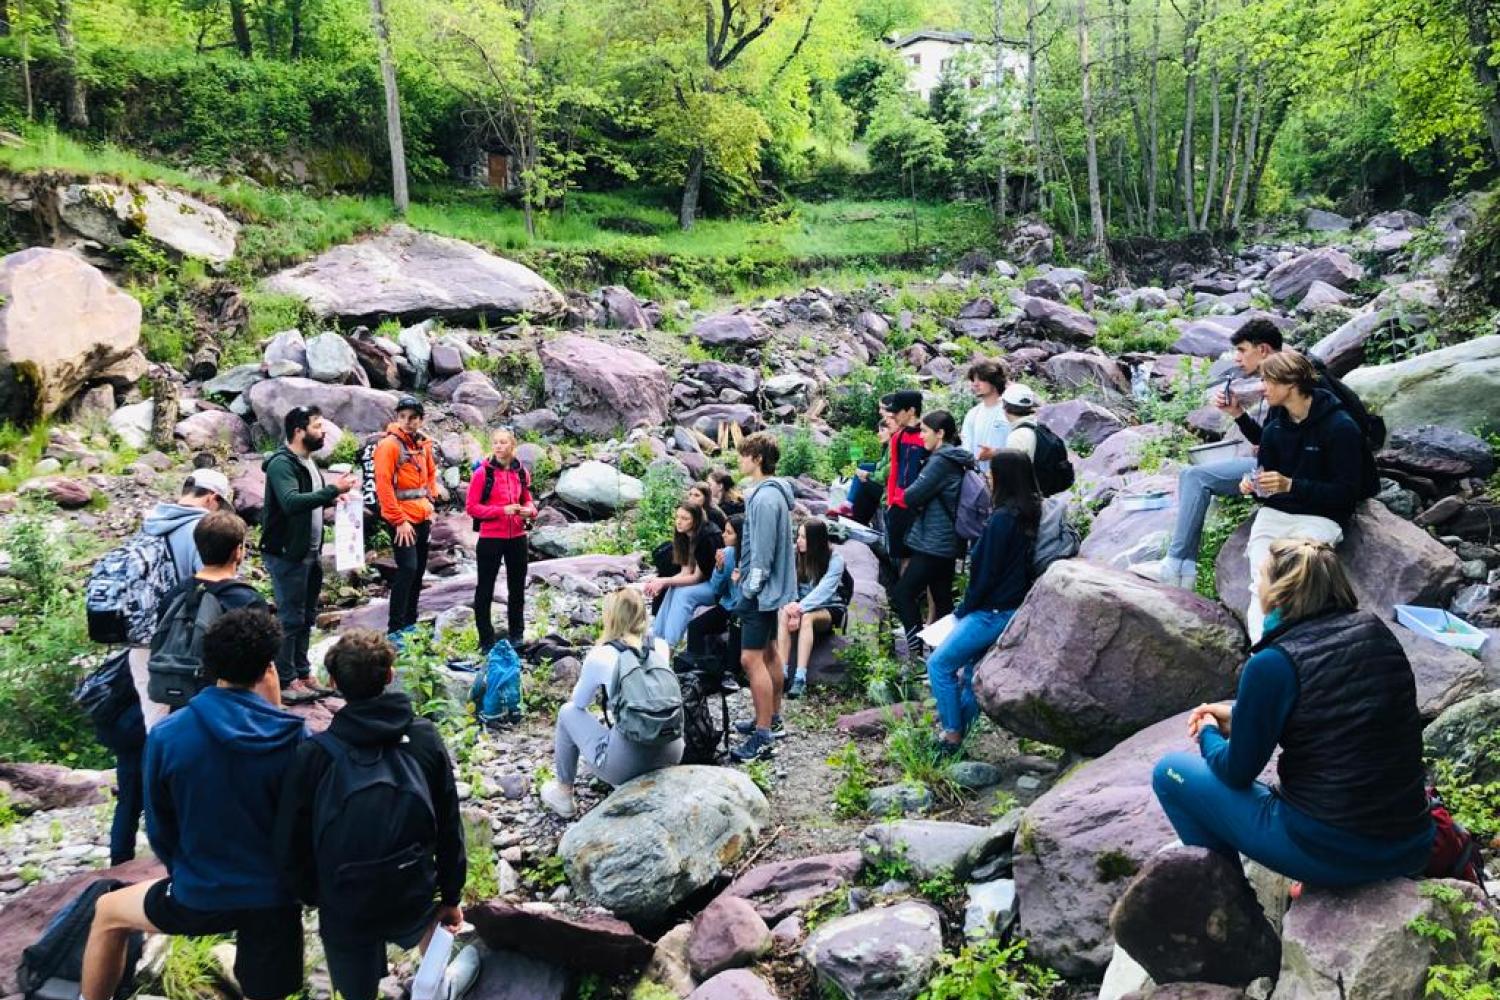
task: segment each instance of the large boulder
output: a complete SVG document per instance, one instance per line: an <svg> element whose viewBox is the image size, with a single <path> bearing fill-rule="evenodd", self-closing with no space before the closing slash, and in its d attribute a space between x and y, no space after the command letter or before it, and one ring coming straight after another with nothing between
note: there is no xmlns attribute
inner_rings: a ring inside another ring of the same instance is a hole
<svg viewBox="0 0 1500 1000"><path fill-rule="evenodd" d="M1172 324L1179 330L1180 336L1171 349L1171 353L1202 358L1217 359L1231 349L1231 331L1222 324L1207 320L1177 321Z"/></svg>
<svg viewBox="0 0 1500 1000"><path fill-rule="evenodd" d="M1107 921L1112 908L1143 864L1176 836L1152 791L1152 772L1156 761L1169 752L1194 749L1187 735L1187 712L1142 730L1101 757L1074 769L1026 809L1016 840L1015 867L1022 931L1037 958L1068 977L1098 977L1109 963L1114 946Z"/></svg>
<svg viewBox="0 0 1500 1000"><path fill-rule="evenodd" d="M1044 362L1043 369L1054 384L1065 390L1074 390L1092 387L1124 395L1130 392L1130 382L1118 362L1103 355L1085 352L1071 351L1056 355Z"/></svg>
<svg viewBox="0 0 1500 1000"><path fill-rule="evenodd" d="M494 950L507 950L585 973L616 975L642 968L653 956L653 946L621 920L596 912L570 913L544 903L511 904L503 902L492 902L476 907L465 907L465 914L486 946Z"/></svg>
<svg viewBox="0 0 1500 1000"><path fill-rule="evenodd" d="M1396 604L1444 607L1461 583L1460 559L1426 532L1390 512L1383 504L1372 500L1360 503L1337 550L1361 606L1389 619ZM1216 561L1215 576L1219 598L1238 615L1243 616L1249 604L1249 566L1245 551L1252 523L1248 520L1224 544Z"/></svg>
<svg viewBox="0 0 1500 1000"><path fill-rule="evenodd" d="M558 846L574 888L583 898L603 906L623 918L656 918L705 886L747 851L770 818L770 805L749 777L737 770L702 766L681 766L653 772L624 784L567 830Z"/></svg>
<svg viewBox="0 0 1500 1000"><path fill-rule="evenodd" d="M1451 707L1485 690L1485 674L1482 662L1470 655L1412 631L1392 621L1390 627L1403 649L1414 674L1418 711L1424 719L1434 719Z"/></svg>
<svg viewBox="0 0 1500 1000"><path fill-rule="evenodd" d="M1110 927L1117 943L1159 983L1192 981L1244 986L1261 977L1275 977L1280 963L1281 943L1237 861L1204 847L1175 847L1150 858L1110 913Z"/></svg>
<svg viewBox="0 0 1500 1000"><path fill-rule="evenodd" d="M743 434L753 433L763 425L758 409L753 406L743 403L709 403L678 413L676 418L679 425L691 429L713 441L717 441L722 428L727 425L737 426Z"/></svg>
<svg viewBox="0 0 1500 1000"><path fill-rule="evenodd" d="M1177 516L1176 494L1178 481L1176 475L1156 475L1132 479L1128 487L1129 491L1141 493L1161 491L1173 500L1167 506L1153 510L1128 510L1118 495L1096 515L1078 554L1089 561L1115 569L1126 569L1135 564L1165 557Z"/></svg>
<svg viewBox="0 0 1500 1000"><path fill-rule="evenodd" d="M777 1000L777 994L758 976L748 970L736 969L720 973L703 982L688 996L687 1000Z"/></svg>
<svg viewBox="0 0 1500 1000"><path fill-rule="evenodd" d="M121 247L140 234L183 257L196 257L221 266L235 255L239 224L219 209L181 192L147 185L132 189L109 183L72 184L58 190L57 209L59 222L81 235L109 247Z"/></svg>
<svg viewBox="0 0 1500 1000"><path fill-rule="evenodd" d="M392 393L356 386L330 385L306 378L290 377L261 381L250 387L245 396L263 433L273 440L281 438L284 415L296 406L318 406L326 418L337 424L340 429L358 435L365 435L382 430L393 420L398 397Z"/></svg>
<svg viewBox="0 0 1500 1000"><path fill-rule="evenodd" d="M1391 427L1437 424L1468 432L1500 431L1500 335L1492 334L1395 363L1353 370L1343 380L1374 411L1380 413Z"/></svg>
<svg viewBox="0 0 1500 1000"><path fill-rule="evenodd" d="M178 422L174 429L174 436L179 439L192 451L212 451L235 455L249 452L252 446L249 425L238 416L227 411L204 409Z"/></svg>
<svg viewBox="0 0 1500 1000"><path fill-rule="evenodd" d="M1125 426L1124 422L1109 410L1091 401L1079 397L1055 403L1046 404L1038 409L1036 417L1038 423L1050 430L1066 443L1083 441L1092 449Z"/></svg>
<svg viewBox="0 0 1500 1000"><path fill-rule="evenodd" d="M635 427L660 425L667 419L670 396L670 379L664 367L643 353L577 335L566 335L543 342L538 348L545 384L546 406L561 416L564 428L575 435L606 438Z"/></svg>
<svg viewBox="0 0 1500 1000"><path fill-rule="evenodd" d="M1333 232L1349 230L1353 227L1352 220L1336 213L1316 208L1309 208L1304 215L1304 226L1307 230L1315 232Z"/></svg>
<svg viewBox="0 0 1500 1000"><path fill-rule="evenodd" d="M979 665L973 684L984 712L1011 732L1089 754L1103 753L1133 733L1194 705L1233 695L1236 672L1244 659L1246 645L1242 629L1226 609L1193 593L1075 559L1057 562L1036 582L1016 617Z"/></svg>
<svg viewBox="0 0 1500 1000"><path fill-rule="evenodd" d="M305 343L305 352L308 375L316 381L333 384L344 384L351 381L359 364L358 357L347 339L336 333L328 332L315 336Z"/></svg>
<svg viewBox="0 0 1500 1000"><path fill-rule="evenodd" d="M910 1000L918 995L935 969L942 950L941 919L936 909L924 903L908 901L891 906L866 910L829 921L811 933L801 952L821 980L840 990L843 996L869 1000Z"/></svg>
<svg viewBox="0 0 1500 1000"><path fill-rule="evenodd" d="M1500 691L1489 691L1458 702L1441 713L1423 732L1424 754L1433 759L1443 759L1472 770L1473 784L1500 782L1500 759L1480 742L1485 737L1500 731Z"/></svg>
<svg viewBox="0 0 1500 1000"><path fill-rule="evenodd" d="M102 376L109 368L130 358L140 343L141 305L113 284L96 268L68 252L34 247L0 258L0 420L26 424L49 417L72 399L91 380Z"/></svg>
<svg viewBox="0 0 1500 1000"><path fill-rule="evenodd" d="M1484 441L1469 433L1448 427L1428 424L1416 427L1401 427L1391 432L1384 448L1378 455L1379 464L1413 475L1430 479L1488 478L1495 470L1495 462L1490 446Z"/></svg>
<svg viewBox="0 0 1500 1000"><path fill-rule="evenodd" d="M1088 457L1074 463L1077 480L1084 483L1097 483L1139 469L1148 450L1148 443L1154 439L1174 436L1181 433L1178 428L1162 423L1126 427L1105 439Z"/></svg>
<svg viewBox="0 0 1500 1000"><path fill-rule="evenodd" d="M689 336L705 347L747 348L763 344L772 337L770 329L755 316L745 313L730 313L706 317L696 323L689 332Z"/></svg>
<svg viewBox="0 0 1500 1000"><path fill-rule="evenodd" d="M1363 278L1363 269L1345 253L1335 248L1325 247L1298 256L1274 268L1266 277L1267 290L1276 302L1299 301L1315 281L1321 281L1337 289L1346 289Z"/></svg>
<svg viewBox="0 0 1500 1000"><path fill-rule="evenodd" d="M456 321L503 321L524 314L545 320L563 312L566 303L557 289L526 266L489 253L463 241L420 232L398 224L378 236L334 247L312 260L275 274L265 282L266 290L303 299L315 315L349 324L375 325L387 316L409 321L435 317Z"/></svg>
<svg viewBox="0 0 1500 1000"><path fill-rule="evenodd" d="M946 873L960 881L966 881L971 873L1011 846L1015 832L1014 826L1002 823L988 827L938 820L897 820L870 825L861 834L861 847L868 861L904 861L916 879L926 880Z"/></svg>
<svg viewBox="0 0 1500 1000"><path fill-rule="evenodd" d="M1441 948L1432 936L1415 932L1410 925L1417 919L1459 933L1452 946L1460 957L1473 960L1468 940L1452 908L1426 891L1427 883L1401 879L1344 890L1306 888L1288 911L1283 925L1281 969L1272 1000L1324 1000L1333 996L1359 1000L1421 1000L1428 995L1426 988L1429 967L1452 963L1449 948ZM1470 902L1479 902L1479 890L1471 884L1446 880L1441 883L1462 894Z"/></svg>
<svg viewBox="0 0 1500 1000"><path fill-rule="evenodd" d="M1041 333L1048 337L1055 338L1066 343L1085 345L1092 343L1097 332L1095 321L1086 313L1067 305L1037 296L1022 296L1018 303L1027 317Z"/></svg>
<svg viewBox="0 0 1500 1000"><path fill-rule="evenodd" d="M0 763L0 791L16 812L27 813L94 804L106 800L106 790L110 784L110 772L75 770L60 765L39 763Z"/></svg>
<svg viewBox="0 0 1500 1000"><path fill-rule="evenodd" d="M1354 316L1312 346L1310 353L1325 362L1330 374L1340 379L1364 363L1366 346L1370 339L1390 324L1390 317L1383 312L1369 311Z"/></svg>
<svg viewBox="0 0 1500 1000"><path fill-rule="evenodd" d="M589 460L563 471L554 490L560 498L575 507L594 512L610 512L638 504L644 495L643 481L622 472L617 468L595 460Z"/></svg>

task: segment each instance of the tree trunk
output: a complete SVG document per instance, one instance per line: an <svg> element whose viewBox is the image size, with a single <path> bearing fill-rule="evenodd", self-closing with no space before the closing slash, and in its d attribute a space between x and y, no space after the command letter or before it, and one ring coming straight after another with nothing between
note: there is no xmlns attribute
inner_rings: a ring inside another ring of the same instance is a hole
<svg viewBox="0 0 1500 1000"><path fill-rule="evenodd" d="M1235 229L1239 228L1245 207L1258 141L1263 105L1265 71L1263 67L1257 70L1251 117L1248 135L1244 144L1244 162L1235 199L1231 224Z"/></svg>
<svg viewBox="0 0 1500 1000"><path fill-rule="evenodd" d="M693 229L695 222L706 156L706 151L701 147L694 150L690 157L680 206L679 221L680 228L685 231Z"/></svg>
<svg viewBox="0 0 1500 1000"><path fill-rule="evenodd" d="M231 25L236 45L241 55L247 58L251 57L253 53L253 47L244 4L244 0L229 0Z"/></svg>
<svg viewBox="0 0 1500 1000"><path fill-rule="evenodd" d="M1032 143L1036 158L1036 174L1038 189L1038 208L1044 212L1048 209L1043 140L1037 91L1037 64L1039 49L1037 29L1037 0L1027 0L1027 50L1028 56L1027 79L1027 97L1032 133Z"/></svg>
<svg viewBox="0 0 1500 1000"><path fill-rule="evenodd" d="M301 58L303 45L303 0L290 0L288 9L290 36L289 45L289 58L294 61Z"/></svg>
<svg viewBox="0 0 1500 1000"><path fill-rule="evenodd" d="M1101 258L1107 255L1107 249L1103 208L1101 201L1096 127L1091 89L1091 67L1089 57L1088 21L1087 0L1078 0L1077 25L1081 78L1081 101L1085 130L1088 197L1090 202L1091 244L1093 255Z"/></svg>
<svg viewBox="0 0 1500 1000"><path fill-rule="evenodd" d="M1160 99L1159 76L1160 40L1161 29L1160 0L1153 0L1152 40L1149 54L1148 137L1148 147L1143 153L1147 191L1146 224L1148 232L1154 234L1158 227L1159 200L1160 132Z"/></svg>
<svg viewBox="0 0 1500 1000"><path fill-rule="evenodd" d="M29 34L25 22L25 0L18 0L16 13L19 30L19 53L26 118L29 122L35 120L34 97L30 64Z"/></svg>
<svg viewBox="0 0 1500 1000"><path fill-rule="evenodd" d="M1220 197L1220 216L1218 226L1221 230L1227 226L1231 211L1232 199L1237 171L1240 145L1243 140L1242 129L1244 123L1243 114L1246 78L1247 76L1245 55L1242 51L1238 60L1234 107L1229 140L1229 146L1223 181L1223 187Z"/></svg>
<svg viewBox="0 0 1500 1000"><path fill-rule="evenodd" d="M409 199L399 92L383 0L369 0L385 96L387 126L393 185L393 201L396 214L403 217L409 208Z"/></svg>
<svg viewBox="0 0 1500 1000"><path fill-rule="evenodd" d="M10 9L8 0L0 0L0 37L6 37L11 35L12 31Z"/></svg>
<svg viewBox="0 0 1500 1000"><path fill-rule="evenodd" d="M1466 0L1464 6L1470 44L1471 64L1484 96L1482 110L1494 160L1500 165L1500 78L1493 63L1494 55L1494 40L1489 21L1491 0Z"/></svg>
<svg viewBox="0 0 1500 1000"><path fill-rule="evenodd" d="M76 41L73 32L71 20L72 0L53 0L53 26L63 58L65 78L65 112L67 123L74 128L87 128L89 124L85 85L79 73Z"/></svg>
<svg viewBox="0 0 1500 1000"><path fill-rule="evenodd" d="M1194 228L1196 203L1194 170L1195 160L1194 129L1196 113L1196 98L1198 43L1197 34L1201 0L1191 0L1185 31L1184 50L1185 89L1184 104L1184 123L1179 152L1179 172L1182 203L1182 219L1189 229Z"/></svg>
<svg viewBox="0 0 1500 1000"><path fill-rule="evenodd" d="M1217 179L1221 124L1221 102L1219 73L1217 67L1210 71L1211 107L1211 138L1208 165L1208 173L1204 190L1204 201L1198 229L1207 229L1217 186Z"/></svg>
<svg viewBox="0 0 1500 1000"><path fill-rule="evenodd" d="M1270 153L1280 129L1285 121L1291 96L1283 94L1273 107L1258 149L1254 152L1254 163L1246 209L1251 215L1255 213L1264 172L1270 158Z"/></svg>

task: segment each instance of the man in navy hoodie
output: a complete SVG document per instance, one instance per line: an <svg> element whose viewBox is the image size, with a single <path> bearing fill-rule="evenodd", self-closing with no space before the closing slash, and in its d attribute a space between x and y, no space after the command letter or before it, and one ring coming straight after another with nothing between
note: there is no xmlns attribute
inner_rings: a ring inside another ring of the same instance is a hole
<svg viewBox="0 0 1500 1000"><path fill-rule="evenodd" d="M154 852L167 868L168 877L106 894L98 902L84 958L81 998L110 1000L121 978L131 932L194 936L235 932L237 948L235 975L247 1000L277 1000L302 990L303 952L300 906L281 880L272 845L272 833L282 781L305 735L302 720L280 710L280 681L274 663L283 636L275 617L262 608L245 608L222 615L204 635L203 666L216 683L152 730L147 740L144 778L147 834Z"/></svg>

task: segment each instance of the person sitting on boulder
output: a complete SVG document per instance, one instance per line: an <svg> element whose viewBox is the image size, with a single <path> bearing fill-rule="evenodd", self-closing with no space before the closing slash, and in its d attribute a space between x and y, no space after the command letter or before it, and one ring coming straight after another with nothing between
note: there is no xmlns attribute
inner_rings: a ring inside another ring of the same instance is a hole
<svg viewBox="0 0 1500 1000"><path fill-rule="evenodd" d="M807 518L799 529L796 540L796 564L799 599L784 606L780 611L777 650L787 674L786 697L793 699L800 698L806 689L808 666L818 634L842 628L847 616L847 596L843 593L842 583L845 573L844 559L830 547L827 523L819 518ZM794 636L796 640L795 659L793 647Z"/></svg>
<svg viewBox="0 0 1500 1000"><path fill-rule="evenodd" d="M334 990L346 1000L375 1000L388 969L386 945L424 948L437 923L457 932L463 921L460 899L467 873L463 822L450 758L435 725L415 714L408 694L388 689L395 679L396 650L378 630L360 629L344 633L326 655L324 665L346 705L334 715L327 732L302 743L282 785L274 834L277 857L286 880L303 902L319 908L319 929ZM374 769L382 770L396 782L380 790L360 789L358 777Z"/></svg>
<svg viewBox="0 0 1500 1000"><path fill-rule="evenodd" d="M691 483L686 493L685 499L688 504L702 509L708 522L717 530L722 532L727 520L727 516L723 510L719 508L714 499L712 487L705 481Z"/></svg>
<svg viewBox="0 0 1500 1000"><path fill-rule="evenodd" d="M1169 753L1154 766L1154 792L1183 843L1208 848L1237 860L1240 853L1292 879L1316 886L1338 887L1423 874L1436 836L1424 787L1422 730L1413 671L1399 641L1377 615L1361 609L1332 546L1315 539L1283 539L1272 542L1258 576L1268 628L1241 672L1236 702L1200 705L1189 716L1188 731L1201 751ZM1279 744L1278 788L1256 780Z"/></svg>
<svg viewBox="0 0 1500 1000"><path fill-rule="evenodd" d="M921 642L917 634L923 623L919 602L924 591L930 596L932 621L942 618L953 610L953 583L962 545L954 527L964 473L974 464L971 454L958 445L958 426L949 412L938 410L928 414L920 420L922 442L930 457L926 460L919 478L904 491L904 500L914 517L905 539L911 555L890 595L893 608L902 626L909 655L919 657Z"/></svg>
<svg viewBox="0 0 1500 1000"><path fill-rule="evenodd" d="M698 608L714 604L715 596L710 581L715 565L716 555L723 543L721 533L707 522L705 508L685 502L674 513L673 559L677 572L673 575L649 580L642 586L647 597L664 596L653 620L651 635L665 641L669 648L675 648L686 632L688 625Z"/></svg>
<svg viewBox="0 0 1500 1000"><path fill-rule="evenodd" d="M737 485L734 475L726 470L717 470L711 474L708 481L711 489L713 502L728 516L744 513L745 507L744 498Z"/></svg>
<svg viewBox="0 0 1500 1000"><path fill-rule="evenodd" d="M627 587L611 593L604 601L601 643L587 654L570 699L560 707L556 725L554 757L555 779L544 783L539 795L544 805L560 817L570 818L577 812L574 788L580 756L587 761L594 775L614 787L642 774L680 763L685 743L681 737L650 745L630 738L622 725L606 725L589 712L589 707L601 690L613 705L622 671L634 667L638 659L653 668L664 667L670 673L670 653L664 641L648 637L646 607L639 591Z"/></svg>
<svg viewBox="0 0 1500 1000"><path fill-rule="evenodd" d="M1190 465L1178 475L1177 518L1165 558L1130 565L1131 572L1153 581L1189 589L1196 584L1197 562L1206 515L1212 498L1238 495L1241 480L1256 469L1256 457L1246 454L1198 466ZM1283 350L1282 332L1268 317L1254 317L1230 337L1238 372L1246 378L1258 375L1265 360ZM1258 443L1261 438L1261 421L1237 400L1227 382L1212 393L1211 402L1213 406L1233 419L1247 443Z"/></svg>
<svg viewBox="0 0 1500 1000"><path fill-rule="evenodd" d="M724 673L731 675L738 669L740 657L739 623L735 611L740 599L739 589L734 577L737 561L736 553L744 522L744 514L735 514L728 517L723 533L724 545L715 556L715 568L709 582L717 600L714 604L692 619L687 630L687 648L690 653L703 655L708 652L710 636L723 636L725 640Z"/></svg>
<svg viewBox="0 0 1500 1000"><path fill-rule="evenodd" d="M1316 371L1304 356L1288 351L1274 354L1260 366L1271 414L1262 431L1258 472L1243 479L1240 492L1264 499L1253 521L1247 549L1250 566L1250 601L1245 624L1253 643L1262 637L1264 612L1260 599L1259 575L1271 542L1279 538L1307 538L1335 545L1342 539L1342 525L1348 522L1360 497L1364 473L1365 444L1361 430L1332 392L1319 386Z"/></svg>
<svg viewBox="0 0 1500 1000"><path fill-rule="evenodd" d="M970 582L954 614L956 626L928 659L928 675L943 730L939 746L944 755L960 754L965 735L979 714L973 690L974 666L1001 636L1025 598L1030 586L1031 551L1041 518L1043 499L1038 489L1030 458L1018 450L999 450L988 463L993 511L972 553Z"/></svg>

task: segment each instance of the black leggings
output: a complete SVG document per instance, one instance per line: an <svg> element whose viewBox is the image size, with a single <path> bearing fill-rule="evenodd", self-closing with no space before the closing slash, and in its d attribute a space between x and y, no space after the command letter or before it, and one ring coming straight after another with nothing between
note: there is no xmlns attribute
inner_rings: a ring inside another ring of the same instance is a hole
<svg viewBox="0 0 1500 1000"><path fill-rule="evenodd" d="M414 543L409 545L394 544L395 528L391 528L396 573L391 588L388 618L388 632L394 633L417 623L419 611L419 598L428 560L428 550L431 525L431 520L413 523Z"/></svg>
<svg viewBox="0 0 1500 1000"><path fill-rule="evenodd" d="M477 565L477 581L474 602L475 619L481 649L486 651L494 644L495 638L491 609L495 587L502 561L506 567L508 636L512 644L520 642L524 634L525 588L527 569L527 538L523 535L512 539L481 538L476 546Z"/></svg>
<svg viewBox="0 0 1500 1000"><path fill-rule="evenodd" d="M952 556L939 556L913 551L902 574L890 592L892 605L909 641L923 625L920 604L921 595L929 590L932 596L934 620L944 617L953 611L953 589L956 567L956 558Z"/></svg>

